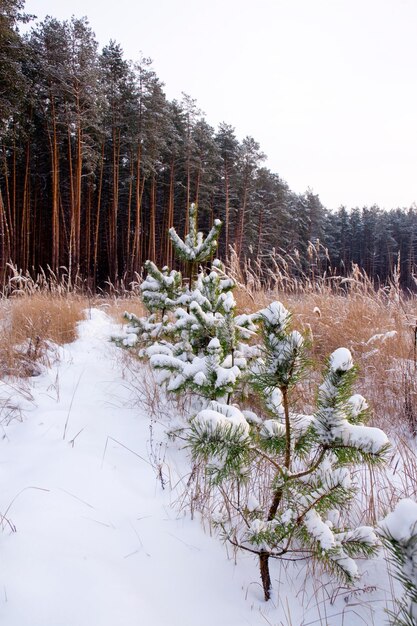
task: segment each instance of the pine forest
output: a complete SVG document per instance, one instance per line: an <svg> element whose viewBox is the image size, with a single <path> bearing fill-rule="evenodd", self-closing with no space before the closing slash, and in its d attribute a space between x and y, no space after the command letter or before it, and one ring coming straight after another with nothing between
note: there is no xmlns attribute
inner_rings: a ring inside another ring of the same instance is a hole
<svg viewBox="0 0 417 626"><path fill-rule="evenodd" d="M0 50L2 59L0 100L0 275L3 284L9 274L9 263L32 274L49 267L57 276L65 272L72 281L77 276L93 289L108 281L129 283L147 260L172 267L174 258L167 232L173 226L185 236L191 201L199 205L199 226L208 230L217 218L224 224L219 243L219 256L226 261L232 248L240 264L255 259L261 272L271 267L271 255L289 254L297 260L291 269L295 275L310 271L349 273L355 263L376 283L384 283L395 268L400 270L402 287L412 288L417 251L417 210L415 206L384 211L376 206L328 211L313 191L295 194L281 177L264 166L265 155L254 137L237 138L232 124L224 122L214 130L191 95L184 94L180 101L169 101L148 57L127 61L120 45L112 40L100 51L93 30L85 18L62 22L50 17L20 36L18 26L27 20L22 0L4 0L0 24Z"/></svg>

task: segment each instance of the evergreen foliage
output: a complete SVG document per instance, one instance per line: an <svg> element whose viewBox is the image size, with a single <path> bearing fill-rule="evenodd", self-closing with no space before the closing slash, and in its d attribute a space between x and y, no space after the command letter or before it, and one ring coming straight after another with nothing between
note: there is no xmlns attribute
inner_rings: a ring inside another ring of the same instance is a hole
<svg viewBox="0 0 417 626"><path fill-rule="evenodd" d="M198 264L207 260L216 249L218 244L217 240L221 229L221 221L216 219L212 228L205 239L203 233L198 231L197 222L197 205L193 202L189 209L189 231L183 241L178 235L174 227L169 228L169 234L176 252L179 259L192 264Z"/></svg>
<svg viewBox="0 0 417 626"><path fill-rule="evenodd" d="M147 272L147 276L140 286L142 300L148 310L152 313L160 310L163 318L165 311L172 310L173 307L177 306L178 300L181 294L182 280L181 273L174 270L170 271L166 265L161 271L153 262L148 260L145 264L144 267Z"/></svg>
<svg viewBox="0 0 417 626"><path fill-rule="evenodd" d="M360 394L352 395L355 370L350 352L342 347L331 354L317 397L317 410L311 415L300 414L294 407L294 396L308 368L307 345L301 333L291 329L291 315L279 301L249 316L237 316L233 292L234 283L225 274L221 262L215 259L211 268L189 273L189 279L180 292L177 273L168 286L176 285L175 298L167 297L171 313L155 325L155 309L166 310L167 288L164 273L148 262L148 275L142 287L143 294L151 293L152 308L147 295L147 306L152 315L139 321L138 330L148 347L142 351L168 392L182 393L186 391L199 401L189 425L188 442L195 462L203 462L210 478L214 497L220 500L220 526L226 539L239 548L259 555L261 577L266 600L271 594L269 559L294 554L299 558L313 557L338 578L351 583L359 576L355 556L373 556L378 547L377 537L371 527L349 528L343 513L357 494L352 468L364 462L377 464L383 461L389 445L386 435L380 429L364 426L368 405ZM220 224L215 225L206 239L197 229L196 208L192 205L189 212L189 232L183 242L177 235L172 238L175 250L191 264L208 259L217 243ZM256 394L263 408L259 415L239 408L246 387ZM259 502L253 503L255 493L260 494Z"/></svg>
<svg viewBox="0 0 417 626"><path fill-rule="evenodd" d="M402 585L404 592L403 597L397 601L397 611L388 611L391 626L414 626L417 621L417 505L413 500L405 499L399 502L395 508L380 524L379 531L384 543L390 554L396 577Z"/></svg>
<svg viewBox="0 0 417 626"><path fill-rule="evenodd" d="M378 429L364 426L362 422L367 406L363 398L351 394L354 370L349 350L342 348L332 354L318 395L317 410L313 415L301 415L291 409L292 391L300 380L306 367L304 340L298 332L289 330L290 316L281 303L275 302L256 315L262 334L261 355L251 368L251 384L263 398L269 419L251 414L247 420L249 429L239 448L237 459L235 440L226 429L217 446L212 436L214 419L211 413L207 416L202 410L192 422L190 441L194 457L205 461L217 483L221 482L230 502L233 482L241 481L240 502L228 507L237 512L220 523L225 537L240 548L259 554L262 583L266 599L270 599L271 585L268 562L270 557L279 558L292 553L315 557L329 571L347 582L352 582L359 576L354 556L375 554L378 543L375 533L370 527L347 528L341 514L355 497L356 489L352 474L352 465L364 462L382 463L389 444L385 434ZM263 503L252 510L248 499L261 488ZM248 501L245 505L241 495L245 483ZM208 425L205 431L202 425L205 419ZM258 480L261 471L263 488ZM217 442L221 438L215 430Z"/></svg>

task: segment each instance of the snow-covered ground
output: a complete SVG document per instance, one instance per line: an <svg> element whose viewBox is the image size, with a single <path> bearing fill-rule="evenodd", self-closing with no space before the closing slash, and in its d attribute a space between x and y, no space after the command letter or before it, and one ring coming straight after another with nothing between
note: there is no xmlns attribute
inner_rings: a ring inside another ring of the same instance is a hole
<svg viewBox="0 0 417 626"><path fill-rule="evenodd" d="M273 601L264 603L256 559L242 553L235 564L218 538L205 534L200 523L174 506L182 487L173 487L189 470L186 451L172 443L165 472L168 480L164 489L150 451L166 440L163 426L154 423L150 438L150 416L132 403L132 389L124 372L119 349L108 340L119 329L102 311L92 309L79 327L79 340L59 350L60 360L30 382L31 402L16 395L14 401L21 404L21 419L3 425L0 447L0 510L3 530L0 536L0 623L5 626L199 626L331 625L384 624L383 608L390 605L391 593L383 562L363 562L364 576L354 591L345 589L333 594L334 588L307 572L305 565L286 573L283 564L272 564Z"/></svg>

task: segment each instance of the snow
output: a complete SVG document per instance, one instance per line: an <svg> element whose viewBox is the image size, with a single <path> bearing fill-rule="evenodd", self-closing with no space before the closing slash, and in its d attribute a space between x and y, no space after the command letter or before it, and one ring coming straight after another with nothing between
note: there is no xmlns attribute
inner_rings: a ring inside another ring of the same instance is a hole
<svg viewBox="0 0 417 626"><path fill-rule="evenodd" d="M278 301L274 301L267 307L261 310L256 316L262 319L263 318L267 321L269 325L274 326L280 326L284 330L288 324L290 320L290 312L286 309L282 303Z"/></svg>
<svg viewBox="0 0 417 626"><path fill-rule="evenodd" d="M199 371L195 374L194 379L194 381L197 385L202 386L207 383L207 378L205 374L201 371Z"/></svg>
<svg viewBox="0 0 417 626"><path fill-rule="evenodd" d="M131 347L135 346L138 342L138 335L135 333L128 333L124 339L122 341L123 345L127 347Z"/></svg>
<svg viewBox="0 0 417 626"><path fill-rule="evenodd" d="M378 539L373 528L369 526L362 526L350 531L337 533L337 541L359 541L365 543L372 546L379 544Z"/></svg>
<svg viewBox="0 0 417 626"><path fill-rule="evenodd" d="M262 532L268 529L269 526L267 522L263 520L259 519L255 519L251 521L249 529L252 534L257 534Z"/></svg>
<svg viewBox="0 0 417 626"><path fill-rule="evenodd" d="M400 501L392 512L388 514L380 524L381 529L389 536L402 544L404 544L408 542L412 536L417 535L417 503L410 499L407 498Z"/></svg>
<svg viewBox="0 0 417 626"><path fill-rule="evenodd" d="M340 428L334 428L333 433L336 439L340 439L344 445L348 445L369 453L376 454L380 452L384 447L389 445L389 441L387 436L381 429L360 425L353 425L345 422Z"/></svg>
<svg viewBox="0 0 417 626"><path fill-rule="evenodd" d="M227 291L229 292L223 293L221 294L219 299L225 312L230 313L236 306L236 302L233 295L231 291Z"/></svg>
<svg viewBox="0 0 417 626"><path fill-rule="evenodd" d="M184 241L179 237L174 227L171 227L168 232L173 243L180 256L189 261L202 261L209 256L211 252L217 247L217 237L221 227L222 223L219 219L214 220L213 226L205 239L202 232L195 233L195 224L193 217L196 211L196 206L191 204L189 212L190 221L189 226L189 234L185 237Z"/></svg>
<svg viewBox="0 0 417 626"><path fill-rule="evenodd" d="M172 426L151 420L147 406L138 404L137 379L149 376L149 370L137 363L134 375L124 367L126 355L109 339L121 330L102 311L92 309L80 326L76 342L57 349L60 359L27 384L30 391L15 395L20 419L3 420L0 447L0 507L2 526L0 541L0 623L5 626L191 626L257 626L290 622L294 624L317 623L333 586L303 575L305 564L287 570L275 561L271 563L273 594L269 604L263 600L256 557L244 552L229 560L219 538L205 533L198 519L191 520L185 508L178 506L190 477L190 460L181 443L168 442L165 431ZM383 623L390 584L381 574L381 561L364 566L370 574L360 584L386 586L380 590L367 592L367 604L337 598L329 611L332 626ZM235 407L213 403L210 409L218 419L247 429L245 416ZM326 544L326 529L320 523L316 528L322 542ZM1 399L9 392L9 385L0 384ZM250 508L256 511L257 499L250 497ZM161 346L165 353L169 357L169 348Z"/></svg>
<svg viewBox="0 0 417 626"><path fill-rule="evenodd" d="M352 356L350 352L347 348L340 347L333 352L330 357L330 367L332 371L346 371L350 370L353 366L353 361Z"/></svg>
<svg viewBox="0 0 417 626"><path fill-rule="evenodd" d="M417 503L408 498L400 501L392 512L386 516L384 520L380 523L381 534L385 536L390 542L396 541L395 552L397 556L395 556L396 565L402 570L401 574L407 582L407 585L403 584L403 602L411 619L409 623L417 624L417 604L416 600L417 596ZM408 588L408 593L405 592L406 588Z"/></svg>
<svg viewBox="0 0 417 626"><path fill-rule="evenodd" d="M208 349L217 350L219 350L221 346L220 347L220 342L218 338L216 337L212 339L211 339L208 345Z"/></svg>
<svg viewBox="0 0 417 626"><path fill-rule="evenodd" d="M381 429L360 424L351 424L347 418L356 418L368 407L366 400L359 394L352 395L347 401L345 407L334 403L338 393L337 384L334 380L336 372L348 372L353 366L353 361L350 351L345 348L339 348L332 353L329 360L330 372L319 388L319 400L321 407L314 423L315 428L323 442L339 442L346 446L351 446L363 452L378 455L388 449L389 441L386 435ZM336 379L341 375L337 374Z"/></svg>
<svg viewBox="0 0 417 626"><path fill-rule="evenodd" d="M313 509L308 511L304 519L304 523L309 532L320 544L323 550L329 550L335 546L335 538L329 526L323 521L318 513Z"/></svg>
<svg viewBox="0 0 417 626"><path fill-rule="evenodd" d="M393 338L397 336L397 331L393 330L392 331L388 331L384 333L379 333L374 335L368 339L365 345L368 345L374 342L380 341L383 343L389 339Z"/></svg>
<svg viewBox="0 0 417 626"><path fill-rule="evenodd" d="M252 494L248 495L247 506L248 511L252 512L262 508L261 507L260 504L257 498Z"/></svg>
<svg viewBox="0 0 417 626"><path fill-rule="evenodd" d="M278 417L284 418L285 413L283 403L282 405L283 397L282 393L280 389L276 387L270 393L266 400L266 404L269 410L273 411Z"/></svg>
<svg viewBox="0 0 417 626"><path fill-rule="evenodd" d="M78 340L60 350L61 361L31 382L33 402L24 406L23 419L3 426L5 435L0 442L0 511L17 529L13 533L4 519L0 539L0 623L5 626L136 626L140 624L156 626L210 626L214 623L234 626L265 623L259 612L250 608L255 596L259 605L261 593L245 595L257 575L254 560L243 557L238 568L229 560L219 540L205 535L199 523L179 514L171 504L178 494L162 487L149 456L149 417L144 409L132 408L132 398L125 379L119 348L108 341L118 328L100 311L92 310L88 320L80 324ZM188 472L188 466L177 459L170 468L173 483ZM65 441L62 435L67 421Z"/></svg>
<svg viewBox="0 0 417 626"><path fill-rule="evenodd" d="M276 437L281 438L285 436L285 427L282 423L277 420L273 419L268 419L263 422L262 427L260 432L260 436L268 439Z"/></svg>
<svg viewBox="0 0 417 626"><path fill-rule="evenodd" d="M215 388L221 390L226 393L229 385L233 385L241 375L240 367L246 366L246 360L237 355L236 364L232 366L232 359L227 359L220 363L221 345L217 337L211 339L207 347L208 355L203 357L195 356L191 362L186 362L172 355L172 351L164 346L162 350L156 349L148 349L147 353L150 357L150 363L152 368L163 370L169 373L171 371L177 374L168 382L168 390L173 391L179 390L188 380L192 380L197 385L201 387L210 383L210 378L215 377L214 384Z"/></svg>
<svg viewBox="0 0 417 626"><path fill-rule="evenodd" d="M369 408L369 406L365 398L360 394L354 394L347 401L352 417L356 417Z"/></svg>
<svg viewBox="0 0 417 626"><path fill-rule="evenodd" d="M238 408L231 405L225 405L212 400L208 409L201 410L194 419L193 422L196 427L202 428L214 432L219 429L223 429L228 431L235 436L237 436L241 442L247 438L249 431L249 425L244 416Z"/></svg>
<svg viewBox="0 0 417 626"><path fill-rule="evenodd" d="M261 418L258 416L252 411L248 410L243 410L242 413L246 419L250 424L262 425L263 422Z"/></svg>

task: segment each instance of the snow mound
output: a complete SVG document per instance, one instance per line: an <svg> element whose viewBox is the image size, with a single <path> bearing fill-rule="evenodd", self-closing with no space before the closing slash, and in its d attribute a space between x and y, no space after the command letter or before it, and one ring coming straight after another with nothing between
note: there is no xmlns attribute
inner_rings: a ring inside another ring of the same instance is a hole
<svg viewBox="0 0 417 626"><path fill-rule="evenodd" d="M350 351L346 348L340 347L333 352L330 357L330 369L333 371L347 371L353 368L353 359Z"/></svg>
<svg viewBox="0 0 417 626"><path fill-rule="evenodd" d="M400 543L404 544L408 542L413 536L417 535L417 503L412 500L407 498L400 501L396 506L393 511L386 516L380 523L380 527L387 535Z"/></svg>

